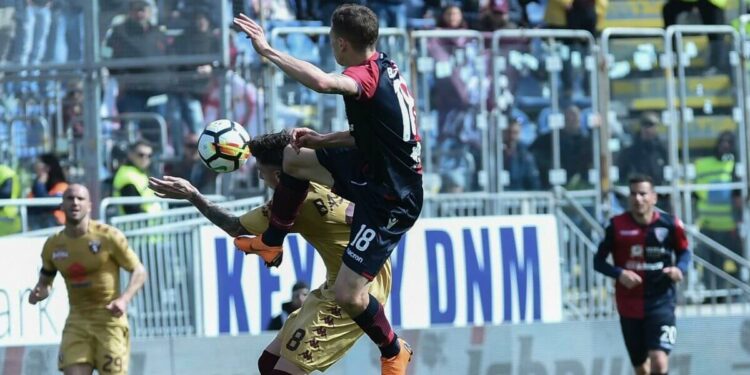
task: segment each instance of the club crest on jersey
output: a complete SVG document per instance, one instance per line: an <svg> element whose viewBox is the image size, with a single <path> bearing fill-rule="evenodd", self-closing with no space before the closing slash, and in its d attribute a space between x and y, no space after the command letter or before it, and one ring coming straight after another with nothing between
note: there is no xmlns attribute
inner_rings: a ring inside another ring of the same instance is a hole
<svg viewBox="0 0 750 375"><path fill-rule="evenodd" d="M52 255L52 259L55 260L59 260L63 259L68 258L69 254L67 250L63 248L61 249L57 249L53 250Z"/></svg>
<svg viewBox="0 0 750 375"><path fill-rule="evenodd" d="M97 254L100 250L101 246L101 242L98 240L91 240L93 241L89 241L89 249L93 254Z"/></svg>
<svg viewBox="0 0 750 375"><path fill-rule="evenodd" d="M657 240L662 244L667 237L668 233L668 229L663 227L656 227L658 228L654 228L654 233Z"/></svg>

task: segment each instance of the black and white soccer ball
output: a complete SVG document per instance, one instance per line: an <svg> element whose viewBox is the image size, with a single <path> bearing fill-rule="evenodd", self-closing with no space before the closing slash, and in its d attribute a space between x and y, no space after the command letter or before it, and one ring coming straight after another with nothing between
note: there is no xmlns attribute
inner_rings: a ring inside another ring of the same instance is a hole
<svg viewBox="0 0 750 375"><path fill-rule="evenodd" d="M212 122L207 125L201 134L198 141L198 150L200 158L206 166L216 172L223 173L231 172L241 168L251 155L249 146L250 136L242 125L227 119L221 119Z"/></svg>

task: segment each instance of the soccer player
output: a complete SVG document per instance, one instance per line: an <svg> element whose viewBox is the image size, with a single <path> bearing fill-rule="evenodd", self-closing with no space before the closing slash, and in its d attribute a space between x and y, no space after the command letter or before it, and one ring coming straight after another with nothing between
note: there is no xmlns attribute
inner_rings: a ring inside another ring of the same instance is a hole
<svg viewBox="0 0 750 375"><path fill-rule="evenodd" d="M615 288L616 302L625 343L632 364L637 374L668 374L668 355L676 342L675 312L676 296L675 283L680 282L687 271L691 257L682 222L676 217L655 209L657 198L651 178L646 176L634 176L630 180L629 211L611 219L594 259L594 269L617 280ZM607 256L611 253L615 264L607 264Z"/></svg>
<svg viewBox="0 0 750 375"><path fill-rule="evenodd" d="M308 294L300 309L290 314L281 330L259 358L258 365L261 375L294 375L310 373L315 370L324 371L341 358L364 332L335 301L333 287L342 264L342 258L350 236L350 227L347 222L350 217L351 203L332 193L328 188L312 183L291 231L300 233L320 254L326 268L326 283ZM241 249L246 247L244 243L249 240L245 235L260 235L269 225L269 208L275 201L237 217L209 201L186 180L167 176L162 179L150 178L150 187L161 197L188 200L211 221L231 236L236 237L235 244ZM250 147L256 159L260 177L272 188L277 188L280 179L284 150L291 140L291 136L284 131L257 137L250 142ZM391 264L387 261L368 286L368 291L381 303L385 303L391 287Z"/></svg>
<svg viewBox="0 0 750 375"><path fill-rule="evenodd" d="M65 190L61 207L66 219L64 229L48 238L42 250L42 266L38 283L29 294L29 303L34 304L47 298L55 275L59 270L65 281L69 298L70 310L63 332L57 367L67 375L91 375L96 368L99 374L127 374L130 351L129 328L126 312L128 303L143 285L147 277L147 272L135 253L129 247L125 236L118 229L90 219L91 204L88 189L80 184L72 184ZM131 273L129 284L123 294L119 293L120 267Z"/></svg>
<svg viewBox="0 0 750 375"><path fill-rule="evenodd" d="M334 187L335 192L355 204L350 242L343 256L343 266L337 277L334 287L337 302L357 323L380 349L382 375L404 374L412 353L408 345L395 334L376 298L368 293L367 283L376 275L406 231L411 228L421 212L423 193L420 154L420 139L417 132L415 103L395 63L375 48L378 36L378 18L365 6L346 4L338 7L331 17L330 39L335 60L345 68L342 74L327 74L315 66L274 49L267 43L263 29L244 14L234 18L234 24L249 36L257 53L276 65L289 76L317 92L343 95L349 125L349 131L321 134L305 128L293 129L292 143L285 151L279 186L275 189L268 230L248 243L248 249L262 256L272 264L281 256L281 243L295 220L300 204L305 198L310 180Z"/></svg>

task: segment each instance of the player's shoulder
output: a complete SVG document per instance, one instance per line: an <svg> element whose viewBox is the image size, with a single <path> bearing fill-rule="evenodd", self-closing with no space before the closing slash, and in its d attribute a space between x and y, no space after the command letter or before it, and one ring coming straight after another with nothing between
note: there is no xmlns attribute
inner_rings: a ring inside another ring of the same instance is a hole
<svg viewBox="0 0 750 375"><path fill-rule="evenodd" d="M101 222L96 221L92 221L90 225L90 234L114 241L120 241L125 240L125 236L122 231L115 227Z"/></svg>
<svg viewBox="0 0 750 375"><path fill-rule="evenodd" d="M667 212L663 211L658 211L659 218L653 223L658 226L665 226L671 228L678 227L682 228L683 225L679 218Z"/></svg>
<svg viewBox="0 0 750 375"><path fill-rule="evenodd" d="M43 246L43 249L47 249L57 245L57 244L64 242L65 238L63 231L64 230L61 230L49 236L48 236Z"/></svg>

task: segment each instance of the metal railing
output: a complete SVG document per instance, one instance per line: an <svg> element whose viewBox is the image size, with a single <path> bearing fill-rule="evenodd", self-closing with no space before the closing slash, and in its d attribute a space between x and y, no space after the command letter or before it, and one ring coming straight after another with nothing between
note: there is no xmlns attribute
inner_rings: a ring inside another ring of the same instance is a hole
<svg viewBox="0 0 750 375"><path fill-rule="evenodd" d="M129 215L112 218L112 224L123 231L130 245L138 255L148 270L150 277L143 290L134 299L130 310L131 329L135 337L181 336L200 334L202 330L199 307L200 284L200 249L199 234L200 226L212 224L193 207L184 207L161 212L155 215L143 214ZM238 216L266 202L264 197L253 197L240 200L223 202L219 204ZM122 271L123 285L127 285L128 274Z"/></svg>

